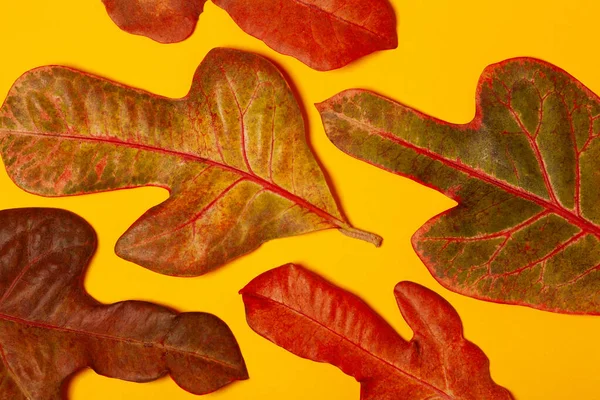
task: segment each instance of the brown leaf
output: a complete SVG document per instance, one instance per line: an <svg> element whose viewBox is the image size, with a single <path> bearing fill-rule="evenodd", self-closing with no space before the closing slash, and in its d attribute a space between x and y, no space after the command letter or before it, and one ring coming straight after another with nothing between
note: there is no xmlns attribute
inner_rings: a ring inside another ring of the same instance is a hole
<svg viewBox="0 0 600 400"><path fill-rule="evenodd" d="M475 118L468 124L452 124L439 120L367 91L353 90L339 94L319 106L327 134L334 144L347 153L377 166L435 188L458 202L458 206L431 219L413 237L413 246L434 277L448 289L480 299L523 305L550 311L579 314L600 314L600 176L597 169L600 152L600 98L571 76L557 67L536 59L520 58L489 66L481 76L477 92L477 109Z"/></svg>
<svg viewBox="0 0 600 400"><path fill-rule="evenodd" d="M288 264L260 275L241 290L245 304L248 323L256 332L280 346L303 358L333 364L361 383L361 400L396 400L400 399L421 400L451 400L509 400L513 398L507 390L494 383L490 376L488 359L478 347L464 339L460 317L448 302L432 291L412 282L400 282L394 291L400 311L414 332L412 340L407 342L387 323L359 298L333 285L317 275L293 264Z"/></svg>
<svg viewBox="0 0 600 400"><path fill-rule="evenodd" d="M332 228L340 229L343 233L379 244L382 238L352 228L338 210L324 177L307 144L304 122L296 100L280 73L270 62L254 54L225 49L215 49L210 52L198 69L188 96L177 100L164 98L63 67L44 67L28 72L15 83L0 111L0 150L10 177L24 190L46 196L65 196L144 186L158 186L170 190L170 199L146 212L119 240L115 251L122 257L163 274L190 276L203 274L255 249L268 240Z"/></svg>
<svg viewBox="0 0 600 400"><path fill-rule="evenodd" d="M319 70L329 70L339 68L359 58L378 50L393 49L397 47L396 19L394 11L388 0L230 0L214 0L215 4L227 11L238 25L246 32L262 40L275 51L295 57L312 68ZM162 43L172 43L182 41L192 34L206 0L103 0L109 15L120 28L130 33L143 35Z"/></svg>
<svg viewBox="0 0 600 400"><path fill-rule="evenodd" d="M65 382L77 371L88 367L105 376L138 382L154 380L168 373L183 388L195 394L209 393L236 380L247 379L247 371L235 338L225 323L213 315L204 313L176 313L158 305L137 301L128 301L107 305L100 304L86 293L83 284L84 271L96 248L96 236L91 226L81 218L67 211L54 209L15 209L0 212L0 400L34 399L47 400L62 398Z"/></svg>

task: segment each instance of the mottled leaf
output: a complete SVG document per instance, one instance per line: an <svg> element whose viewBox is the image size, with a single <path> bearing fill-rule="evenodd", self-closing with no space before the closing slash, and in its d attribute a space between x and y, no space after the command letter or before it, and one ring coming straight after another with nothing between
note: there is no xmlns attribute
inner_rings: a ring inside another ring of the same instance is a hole
<svg viewBox="0 0 600 400"><path fill-rule="evenodd" d="M294 57L316 70L329 70L338 68L375 51L397 48L396 17L393 9L387 0L241 0L213 0L215 4L227 11L238 25L247 33L262 40L275 51ZM146 36L163 43L170 43L182 41L192 34L206 0L103 0L109 14L115 23L122 29L128 32Z"/></svg>
<svg viewBox="0 0 600 400"><path fill-rule="evenodd" d="M331 228L379 244L380 237L351 228L336 206L322 173L307 144L303 118L292 92L278 70L266 60L254 54L224 49L210 51L195 75L190 93L183 99L168 99L127 87L65 67L44 67L28 72L15 83L0 111L0 150L10 177L24 190L46 196L65 196L144 186L157 186L169 189L171 196L167 201L149 210L118 241L116 251L121 257L161 273L182 276L200 275L253 250L267 240Z"/></svg>
<svg viewBox="0 0 600 400"><path fill-rule="evenodd" d="M339 94L319 106L327 133L335 145L349 154L377 166L435 188L458 202L458 206L430 220L413 237L413 246L434 277L447 288L472 297L498 302L524 305L545 310L567 313L600 314L600 178L597 161L600 155L600 102L597 96L567 73L552 65L533 59L522 58L510 60L488 67L482 75L477 92L477 112L473 121L463 125L446 123L367 91L353 90Z"/></svg>
<svg viewBox="0 0 600 400"><path fill-rule="evenodd" d="M301 267L290 264L265 273L253 280L241 291L245 303L248 323L259 334L297 355L311 360L333 364L361 383L361 400L397 400L401 399L420 400L509 400L513 398L507 390L494 383L490 376L488 359L478 347L464 338L460 317L448 302L432 291L412 282L400 282L394 291L400 311L414 332L412 340L406 341L386 322L359 298Z"/></svg>
<svg viewBox="0 0 600 400"><path fill-rule="evenodd" d="M154 380L168 373L183 388L195 394L209 393L236 380L247 379L247 371L235 338L225 323L213 315L204 313L177 313L155 304L138 301L127 301L108 305L100 304L86 293L83 284L85 270L96 248L96 236L91 226L81 218L67 211L52 209L15 209L0 212L0 400L54 400L62 398L66 383L75 372L87 367L105 376L138 382Z"/></svg>

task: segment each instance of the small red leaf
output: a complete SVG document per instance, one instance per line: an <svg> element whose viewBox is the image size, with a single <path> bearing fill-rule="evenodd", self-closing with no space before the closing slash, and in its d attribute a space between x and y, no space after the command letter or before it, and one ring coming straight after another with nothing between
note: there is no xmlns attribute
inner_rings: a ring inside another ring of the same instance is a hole
<svg viewBox="0 0 600 400"><path fill-rule="evenodd" d="M63 385L75 372L88 367L105 376L136 382L156 380L167 373L183 388L195 394L209 393L236 380L247 379L246 367L235 338L225 323L213 315L204 313L177 313L155 304L137 301L128 301L107 305L100 304L86 293L83 284L84 271L96 248L96 236L91 226L81 218L67 211L52 209L17 209L0 211L0 400L53 400L62 398Z"/></svg>
<svg viewBox="0 0 600 400"><path fill-rule="evenodd" d="M397 47L396 20L394 11L387 0L255 0L251 1L241 0L212 0L220 7L226 10L244 31L262 40L275 51L295 57L312 68L319 70L330 70L342 67L354 60L378 50L392 49Z"/></svg>
<svg viewBox="0 0 600 400"><path fill-rule="evenodd" d="M192 34L195 29L199 16L202 12L206 0L102 0L110 17L121 29L133 34L146 36L161 43L173 43L183 41Z"/></svg>
<svg viewBox="0 0 600 400"><path fill-rule="evenodd" d="M413 339L407 342L397 334L395 330L358 297L333 285L317 275L295 265L290 264L261 274L241 290L245 304L248 323L256 332L280 346L303 358L332 364L361 382L361 400L396 400L400 399L421 400L443 399L480 400L508 400L513 398L508 391L494 383L490 376L488 359L478 347L464 339L461 320L449 303L432 291L412 282L400 282L395 289L395 296L401 312L415 333Z"/></svg>
<svg viewBox="0 0 600 400"><path fill-rule="evenodd" d="M548 63L528 58L519 58L490 66L482 73L477 92L477 111L473 121L463 125L446 123L368 91L350 90L337 95L318 106L329 138L340 149L353 156L436 189L457 201L458 206L431 219L412 238L414 248L434 277L448 289L480 299L523 305L555 312L600 315L600 176L597 171L600 152L600 99L568 73Z"/></svg>

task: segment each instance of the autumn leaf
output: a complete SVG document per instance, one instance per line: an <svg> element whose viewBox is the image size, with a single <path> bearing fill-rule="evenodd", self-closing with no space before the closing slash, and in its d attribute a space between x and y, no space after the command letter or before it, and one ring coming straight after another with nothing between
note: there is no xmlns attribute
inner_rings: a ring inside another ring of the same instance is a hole
<svg viewBox="0 0 600 400"><path fill-rule="evenodd" d="M214 49L197 69L189 96L177 100L164 98L63 67L44 67L28 72L15 83L0 111L0 150L9 175L18 186L29 192L46 196L65 196L144 186L157 186L170 190L169 200L146 212L118 241L116 251L121 257L163 274L189 276L203 274L255 249L268 240L332 228L340 229L345 234L379 244L381 237L353 229L339 212L322 173L307 144L304 122L297 102L283 77L271 63L257 55L226 49Z"/></svg>
<svg viewBox="0 0 600 400"><path fill-rule="evenodd" d="M111 19L123 30L133 34L146 36L160 43L173 43L182 41L189 37L195 29L199 17L207 0L102 0Z"/></svg>
<svg viewBox="0 0 600 400"><path fill-rule="evenodd" d="M473 400L508 400L513 398L508 391L494 383L490 376L488 359L478 347L464 338L461 320L452 306L437 294L413 282L400 282L394 291L400 311L414 332L412 340L406 341L386 322L358 297L333 285L317 275L293 264L289 264L259 275L241 291L245 304L248 323L257 333L300 357L332 364L361 383L361 400L395 400L402 399L419 400L450 399Z"/></svg>
<svg viewBox="0 0 600 400"><path fill-rule="evenodd" d="M351 90L337 95L319 106L327 134L337 147L349 154L377 166L435 188L458 202L458 206L433 218L415 233L412 240L415 250L437 280L451 290L480 299L523 305L550 311L580 314L600 314L600 178L597 161L600 155L600 102L597 96L567 73L552 65L534 59L523 58L510 60L488 67L482 75L477 92L477 111L473 121L463 125L446 123L367 91Z"/></svg>
<svg viewBox="0 0 600 400"><path fill-rule="evenodd" d="M96 249L96 236L91 226L81 218L67 211L54 209L13 209L0 212L0 400L52 400L63 398L64 386L73 374L87 367L104 376L137 382L146 382L157 379L168 373L183 388L195 394L209 393L236 380L247 379L247 371L235 338L225 323L213 315L204 313L176 313L158 305L139 301L128 301L107 305L100 304L86 293L83 284L84 271Z"/></svg>
<svg viewBox="0 0 600 400"><path fill-rule="evenodd" d="M255 0L251 2L244 0L212 0L220 7L226 10L240 27L247 33L260 39L277 52L293 56L312 68L319 70L330 70L342 67L355 60L375 51L396 48L398 44L396 30L396 20L394 11L387 0Z"/></svg>
<svg viewBox="0 0 600 400"><path fill-rule="evenodd" d="M213 0L215 4L224 9L245 32L261 40L275 51L295 57L312 68L319 70L330 70L342 67L355 60L378 50L393 49L397 47L396 19L394 11L388 0L304 0ZM172 43L182 41L192 34L206 0L172 0L168 2L161 0L103 0L109 15L120 28L130 33L143 35L162 43Z"/></svg>

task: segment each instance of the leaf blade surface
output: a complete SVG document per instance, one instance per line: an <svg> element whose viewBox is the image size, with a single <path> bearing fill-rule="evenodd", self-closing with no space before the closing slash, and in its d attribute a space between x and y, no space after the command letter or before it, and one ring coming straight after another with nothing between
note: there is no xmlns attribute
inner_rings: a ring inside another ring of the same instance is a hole
<svg viewBox="0 0 600 400"><path fill-rule="evenodd" d="M328 136L337 147L351 155L394 173L408 177L440 191L458 202L458 206L429 220L413 237L413 246L434 277L447 288L472 297L499 302L524 305L550 311L581 314L600 314L600 220L596 212L599 198L598 177L594 172L594 156L598 148L597 134L600 127L596 118L600 110L598 97L574 78L553 65L534 59L522 58L510 60L488 67L481 76L477 91L477 112L473 121L463 126L444 122L367 91L351 90L339 94L319 106Z"/></svg>
<svg viewBox="0 0 600 400"><path fill-rule="evenodd" d="M262 41L277 52L293 56L312 68L325 71L340 68L357 59L379 50L393 49L398 47L395 12L387 0L371 0L367 1L345 0L324 1L320 0L288 0L284 1L260 0L251 3L241 0L214 0L215 4L227 11L238 25L246 32Z"/></svg>
<svg viewBox="0 0 600 400"><path fill-rule="evenodd" d="M86 221L69 212L55 209L16 209L0 211L0 341L2 389L0 399L52 399L63 398L64 385L71 375L86 367L91 367L100 375L138 382L155 380L168 373L181 387L195 394L209 393L236 380L247 379L246 367L235 338L225 323L213 315L204 313L177 313L155 304L138 301L127 301L108 305L100 304L86 293L83 284L83 274L96 248L96 234Z"/></svg>
<svg viewBox="0 0 600 400"><path fill-rule="evenodd" d="M322 173L307 144L304 122L298 105L286 81L272 64L257 55L226 49L215 49L209 53L197 71L189 95L181 99L168 99L63 67L43 67L26 73L14 85L0 111L0 150L9 176L20 187L29 192L46 196L68 196L144 186L158 186L170 191L170 199L146 212L119 240L115 249L121 257L161 273L182 276L201 275L255 249L267 240L332 228L337 228L378 245L381 238L352 228L339 211Z"/></svg>
<svg viewBox="0 0 600 400"><path fill-rule="evenodd" d="M397 47L396 19L394 11L388 0L370 0L366 1L350 0L257 0L252 2L236 0L214 0L215 4L225 10L245 32L261 40L275 51L292 56L316 70L330 70L342 67L357 59L379 50L393 49ZM103 0L109 15L120 28L130 33L146 36L161 43L173 43L182 41L193 33L206 0L177 0L166 2L162 0Z"/></svg>
<svg viewBox="0 0 600 400"><path fill-rule="evenodd" d="M241 292L245 303L248 323L257 333L298 356L315 361L333 364L361 383L361 400L406 398L415 399L513 399L508 391L494 383L489 374L489 361L478 347L465 340L462 334L462 324L455 310L437 294L413 282L400 282L394 290L400 311L416 334L411 341L406 341L396 333L394 329L359 298L335 286L303 268L290 264L267 272L254 279Z"/></svg>
<svg viewBox="0 0 600 400"><path fill-rule="evenodd" d="M133 34L146 36L160 43L174 43L182 41L189 37L195 29L199 17L202 12L206 0L173 0L169 1L143 0L102 0L110 17L116 25L123 30Z"/></svg>

